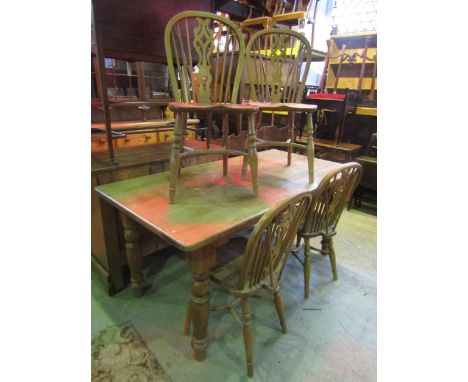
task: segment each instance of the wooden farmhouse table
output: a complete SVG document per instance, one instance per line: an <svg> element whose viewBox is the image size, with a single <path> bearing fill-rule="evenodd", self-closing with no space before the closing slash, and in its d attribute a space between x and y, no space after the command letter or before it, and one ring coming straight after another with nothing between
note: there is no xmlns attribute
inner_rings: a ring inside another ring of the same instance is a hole
<svg viewBox="0 0 468 382"><path fill-rule="evenodd" d="M242 156L229 158L228 175L223 177L223 160L183 168L180 174L176 204L169 204L169 172L163 172L99 186L95 188L100 200L100 205L107 249L118 255L119 249L117 228L119 215L123 222L126 254L130 269L130 278L135 297L141 297L145 288L142 270L142 255L139 230L141 226L186 253L187 262L192 275L191 297L192 311L192 346L195 359L201 361L206 356L209 309L209 273L216 263L216 248L227 242L232 236L255 224L267 210L280 200L296 195L306 190L312 190L329 171L337 167L339 163L318 159L314 159L314 184L309 184L307 156L292 154L292 164L287 167L287 152L274 149L258 152L258 171L259 193L257 199L252 194L249 171L245 180L241 180Z"/></svg>

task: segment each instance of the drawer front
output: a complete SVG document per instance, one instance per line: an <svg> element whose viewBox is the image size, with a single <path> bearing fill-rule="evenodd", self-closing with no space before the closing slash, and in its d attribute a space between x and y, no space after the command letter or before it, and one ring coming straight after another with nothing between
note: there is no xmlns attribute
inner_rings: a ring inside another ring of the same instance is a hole
<svg viewBox="0 0 468 382"><path fill-rule="evenodd" d="M162 131L158 133L159 135L159 141L160 143L167 142L172 142L173 140L173 131Z"/></svg>
<svg viewBox="0 0 468 382"><path fill-rule="evenodd" d="M99 152L106 151L108 150L107 141L105 138L92 138L91 141L91 151L94 152ZM113 147L115 148L116 146L115 141L113 141Z"/></svg>
<svg viewBox="0 0 468 382"><path fill-rule="evenodd" d="M160 143L167 142L172 142L173 140L173 131L162 131L164 132L159 132L159 141ZM186 134L186 139L195 139L195 133L196 132L187 130L185 134Z"/></svg>
<svg viewBox="0 0 468 382"><path fill-rule="evenodd" d="M153 133L149 133L133 134L129 135L128 134L126 138L117 139L117 147L121 148L125 147L129 147L138 146L151 143L157 143L157 139L156 134L154 131Z"/></svg>

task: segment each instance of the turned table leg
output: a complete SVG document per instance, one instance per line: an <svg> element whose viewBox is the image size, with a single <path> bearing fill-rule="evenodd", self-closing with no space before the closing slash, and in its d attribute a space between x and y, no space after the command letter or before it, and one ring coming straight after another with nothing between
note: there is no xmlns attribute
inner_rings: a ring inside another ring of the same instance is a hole
<svg viewBox="0 0 468 382"><path fill-rule="evenodd" d="M203 361L206 356L206 351L208 343L207 330L210 306L209 301L209 288L210 290L209 273L210 270L215 264L216 251L214 246L207 246L187 255L187 261L192 274L191 296L190 300L191 306L191 318L193 331L191 344L194 352L194 358L198 361Z"/></svg>
<svg viewBox="0 0 468 382"><path fill-rule="evenodd" d="M122 214L122 222L124 229L124 234L126 253L128 263L130 270L130 279L134 295L134 296L138 298L142 296L144 292L144 277L142 271L142 262L143 258L142 253L140 239L140 226L130 218Z"/></svg>

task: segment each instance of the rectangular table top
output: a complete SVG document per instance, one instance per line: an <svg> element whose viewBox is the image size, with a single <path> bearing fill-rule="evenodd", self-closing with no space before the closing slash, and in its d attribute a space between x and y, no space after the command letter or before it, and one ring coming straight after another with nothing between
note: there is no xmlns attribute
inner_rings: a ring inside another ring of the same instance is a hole
<svg viewBox="0 0 468 382"><path fill-rule="evenodd" d="M314 159L315 176L313 185L308 183L308 172L307 157L292 153L292 165L287 167L287 151L267 150L258 153L258 171L259 193L258 198L253 197L249 170L247 174L247 180L240 180L243 156L229 158L228 177L223 177L222 160L181 169L177 190L175 204L169 204L169 171L103 185L96 187L96 191L99 196L158 236L185 252L191 252L224 237L228 237L255 223L271 207L280 200L315 188L328 171L337 167L339 163L318 159Z"/></svg>

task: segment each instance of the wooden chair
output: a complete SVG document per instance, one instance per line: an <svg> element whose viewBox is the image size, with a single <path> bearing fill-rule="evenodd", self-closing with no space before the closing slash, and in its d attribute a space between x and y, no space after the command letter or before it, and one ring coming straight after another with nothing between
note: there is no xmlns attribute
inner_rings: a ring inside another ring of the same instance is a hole
<svg viewBox="0 0 468 382"><path fill-rule="evenodd" d="M293 249L292 254L304 265L304 294L305 298L309 298L310 268L310 249L315 250L324 255L329 255L334 280L337 280L336 259L335 252L333 246L333 236L336 235L336 228L343 210L346 204L350 199L362 175L362 166L354 162L350 162L342 165L325 176L312 194L312 201L303 225L299 230L297 236L296 248ZM315 248L310 246L310 239L318 236L322 236L321 249ZM298 257L298 251L304 247L304 261ZM305 242L303 246L299 246L301 238Z"/></svg>
<svg viewBox="0 0 468 382"><path fill-rule="evenodd" d="M314 155L312 114L317 110L316 105L300 104L312 57L312 52L310 44L302 34L291 30L283 29L268 29L255 33L247 44L246 62L251 100L250 105L258 107L260 113L268 112L272 113L271 125L257 128L257 147L284 147L288 149L287 162L290 166L292 149L306 150L309 169L309 182L313 184L313 165ZM295 143L294 130L295 112L307 112L307 146ZM286 111L288 119L288 126L283 128L274 127L275 113L281 113Z"/></svg>
<svg viewBox="0 0 468 382"><path fill-rule="evenodd" d="M235 260L212 271L210 276L211 280L217 283L228 293L235 298L232 302L221 307L212 307L211 310L215 311L228 310L235 317L237 322L243 326L247 369L248 377L253 377L253 359L252 344L253 334L250 321L250 312L249 297L256 297L257 292L264 290L273 295L283 334L287 332L287 328L282 300L279 293L279 289L282 276L298 228L306 213L311 201L311 192L304 192L292 198L287 199L277 204L266 213L255 226L249 238L242 256L238 256ZM188 335L191 322L191 301L189 301L183 334ZM233 309L240 301L242 305L242 323Z"/></svg>
<svg viewBox="0 0 468 382"><path fill-rule="evenodd" d="M348 89L343 93L337 93L338 83L341 76L342 68L345 63L350 61L350 55L345 53L346 47L345 43L341 47L340 52L336 57L331 57L331 43L327 40L328 50L323 72L318 90L307 95L303 102L309 104L313 104L318 106L316 129L315 133L319 132L319 120L323 118L327 112L337 113L338 117L337 127L333 133L335 145L340 146L342 142L344 130L346 123L347 115L355 108L358 95L356 91ZM338 58L339 62L335 77L332 93L328 93L326 87L326 79L330 68L329 61Z"/></svg>
<svg viewBox="0 0 468 382"><path fill-rule="evenodd" d="M237 104L239 85L244 64L245 46L242 34L236 24L224 17L206 12L188 11L177 14L170 19L165 29L165 46L172 91L175 102L169 103L169 109L175 113L174 137L170 161L170 175L169 196L170 202L174 204L181 159L192 156L221 154L223 158L223 175L227 175L229 155L244 155L251 167L252 186L254 196L258 196L257 167L257 154L255 144L254 118L258 109L254 106ZM216 113L223 114L223 147L219 149L195 150L182 147L185 134L188 113ZM229 144L227 118L229 113L248 113L248 152L229 149ZM197 75L193 72L196 65L198 69Z"/></svg>

